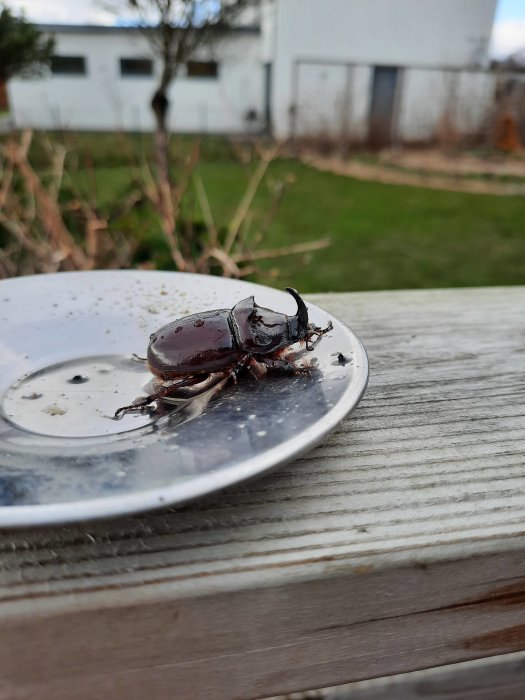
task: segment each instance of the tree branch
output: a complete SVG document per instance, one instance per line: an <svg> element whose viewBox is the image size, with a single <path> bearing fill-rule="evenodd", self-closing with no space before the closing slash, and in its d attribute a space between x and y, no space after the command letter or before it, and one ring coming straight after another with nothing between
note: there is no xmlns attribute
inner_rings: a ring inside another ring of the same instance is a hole
<svg viewBox="0 0 525 700"><path fill-rule="evenodd" d="M287 255L309 252L329 247L331 242L329 238L325 238L310 242L301 243L283 247L270 249L264 249L253 251L249 251L231 256L232 260L236 263L248 262L279 257Z"/></svg>

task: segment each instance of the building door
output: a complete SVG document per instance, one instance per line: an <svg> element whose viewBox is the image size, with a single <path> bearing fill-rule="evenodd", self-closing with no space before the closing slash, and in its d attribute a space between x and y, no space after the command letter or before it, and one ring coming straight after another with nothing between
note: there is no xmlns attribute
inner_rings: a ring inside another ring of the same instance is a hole
<svg viewBox="0 0 525 700"><path fill-rule="evenodd" d="M369 120L369 145L375 148L379 148L389 145L392 140L392 130L395 104L396 92L398 81L398 67L381 67L375 66L373 74L372 93Z"/></svg>

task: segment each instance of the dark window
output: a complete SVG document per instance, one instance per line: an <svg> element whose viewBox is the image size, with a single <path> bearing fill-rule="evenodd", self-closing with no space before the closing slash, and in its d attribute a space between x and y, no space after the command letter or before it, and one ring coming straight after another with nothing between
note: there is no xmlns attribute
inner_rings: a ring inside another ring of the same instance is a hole
<svg viewBox="0 0 525 700"><path fill-rule="evenodd" d="M192 78L218 78L218 63L214 61L189 61L187 64L187 77Z"/></svg>
<svg viewBox="0 0 525 700"><path fill-rule="evenodd" d="M151 59L137 58L120 58L120 71L122 76L135 76L139 77L150 76L153 74L153 62Z"/></svg>
<svg viewBox="0 0 525 700"><path fill-rule="evenodd" d="M86 62L84 56L53 56L51 60L51 69L53 74L74 75L86 75Z"/></svg>

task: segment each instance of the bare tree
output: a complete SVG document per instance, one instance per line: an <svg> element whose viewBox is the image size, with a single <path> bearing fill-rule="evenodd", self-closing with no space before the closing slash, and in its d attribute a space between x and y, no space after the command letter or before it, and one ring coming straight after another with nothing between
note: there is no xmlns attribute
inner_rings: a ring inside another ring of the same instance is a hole
<svg viewBox="0 0 525 700"><path fill-rule="evenodd" d="M155 138L155 154L160 179L169 182L168 134L167 120L170 104L168 94L169 87L179 74L180 68L190 60L202 46L214 44L239 20L239 16L249 8L258 5L260 0L121 0L135 15L150 43L155 55L161 61L161 71L159 80L151 101L151 106L155 116L156 129ZM112 3L113 8L120 3Z"/></svg>

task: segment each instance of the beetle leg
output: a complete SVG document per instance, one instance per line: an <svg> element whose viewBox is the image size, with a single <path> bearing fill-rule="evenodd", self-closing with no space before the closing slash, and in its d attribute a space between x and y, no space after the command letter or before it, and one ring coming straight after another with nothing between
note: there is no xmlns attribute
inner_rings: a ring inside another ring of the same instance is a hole
<svg viewBox="0 0 525 700"><path fill-rule="evenodd" d="M258 380L262 379L266 375L267 368L265 364L254 359L256 358L251 358L248 365L250 372L255 379Z"/></svg>
<svg viewBox="0 0 525 700"><path fill-rule="evenodd" d="M157 391L147 396L133 404L121 407L115 411L114 416L115 419L119 419L126 412L138 410L142 411L152 403L167 396L168 396L181 387L197 383L200 379L193 377L188 378L176 383L166 383L161 385Z"/></svg>
<svg viewBox="0 0 525 700"><path fill-rule="evenodd" d="M325 329L323 329L312 324L310 324L308 333L305 338L306 344L306 350L310 351L314 350L314 343L312 343L312 337L317 336L315 343L324 335L334 329L331 321L329 321Z"/></svg>
<svg viewBox="0 0 525 700"><path fill-rule="evenodd" d="M316 335L319 337L333 330L333 325L332 321L329 321L326 327L323 329L312 324L311 326L309 335Z"/></svg>
<svg viewBox="0 0 525 700"><path fill-rule="evenodd" d="M233 369L231 373L235 380L237 376L241 370L247 366L252 358L252 356L247 354L248 355L243 356L241 359Z"/></svg>
<svg viewBox="0 0 525 700"><path fill-rule="evenodd" d="M229 379L233 379L236 383L237 375L246 365L251 359L249 355L243 356L233 369L227 371L211 373L203 380L194 382L187 386L180 388L180 385L174 387L170 393L166 395L170 398L179 399L189 399L194 398L208 391Z"/></svg>
<svg viewBox="0 0 525 700"><path fill-rule="evenodd" d="M175 399L190 399L200 395L201 394L218 385L222 381L229 378L230 374L227 372L222 372L220 373L211 373L204 379L193 384L183 387L173 387L173 390L165 397Z"/></svg>
<svg viewBox="0 0 525 700"><path fill-rule="evenodd" d="M133 353L132 356L132 360L136 362L147 362L147 358L140 357L140 356L135 353Z"/></svg>
<svg viewBox="0 0 525 700"><path fill-rule="evenodd" d="M310 371L308 367L296 365L286 359L281 359L263 358L261 361L267 368L284 372L291 374L301 374L310 376Z"/></svg>
<svg viewBox="0 0 525 700"><path fill-rule="evenodd" d="M125 413L130 411L143 410L150 406L155 401L165 398L180 399L191 399L196 397L219 385L222 382L232 378L236 380L237 375L246 365L250 359L250 355L244 355L233 369L223 372L211 373L203 379L193 376L178 381L168 382L161 384L158 390L133 404L119 408L114 414L114 418L118 419Z"/></svg>

